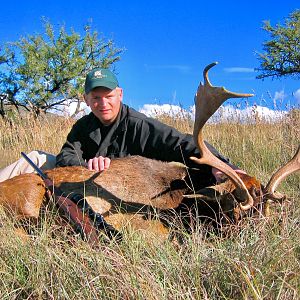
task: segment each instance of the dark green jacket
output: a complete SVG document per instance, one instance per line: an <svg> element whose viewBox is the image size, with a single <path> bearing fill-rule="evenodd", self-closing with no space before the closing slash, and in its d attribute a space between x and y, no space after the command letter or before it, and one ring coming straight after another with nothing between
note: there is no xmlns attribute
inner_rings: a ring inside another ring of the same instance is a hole
<svg viewBox="0 0 300 300"><path fill-rule="evenodd" d="M193 140L192 135L187 134L183 134L173 128L134 110L123 103L121 109L116 121L109 127L103 125L93 113L83 117L76 122L67 137L66 141L57 157L57 166L65 166L82 165L87 166L87 161L92 158L100 156L107 157L112 159L132 155L138 155L164 161L171 161L184 162L186 165L195 167L189 157L194 156L199 157L199 152ZM229 161L217 152L217 150L207 143L207 145L213 153L224 161Z"/></svg>

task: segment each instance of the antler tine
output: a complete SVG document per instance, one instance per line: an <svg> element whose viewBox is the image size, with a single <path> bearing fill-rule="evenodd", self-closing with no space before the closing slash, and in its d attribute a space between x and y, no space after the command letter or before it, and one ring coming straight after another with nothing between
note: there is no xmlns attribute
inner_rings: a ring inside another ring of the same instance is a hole
<svg viewBox="0 0 300 300"><path fill-rule="evenodd" d="M210 64L205 67L203 71L204 83L204 85L207 85L212 86L208 77L208 73L209 69L210 69L216 65L218 64L218 62L214 62Z"/></svg>
<svg viewBox="0 0 300 300"><path fill-rule="evenodd" d="M204 142L202 129L207 121L226 100L230 98L241 98L253 96L253 94L242 94L231 92L222 87L215 87L211 85L208 76L208 70L218 63L216 61L205 68L203 73L205 84L200 83L195 98L196 111L195 116L195 122L193 135L194 135L195 142L198 146L202 158L191 157L192 160L199 164L206 164L218 169L228 176L234 183L237 189L237 195L239 199L245 199L245 201L240 204L242 210L250 209L253 205L253 199L249 193L244 183L232 168L222 161L213 155L207 147Z"/></svg>
<svg viewBox="0 0 300 300"><path fill-rule="evenodd" d="M231 92L227 90L223 87L216 87L212 86L208 77L208 71L214 66L218 64L218 62L214 62L205 67L204 72L203 70L204 84L201 81L195 96L195 101L196 109L195 118L194 133L196 133L195 141L197 141L197 136L200 129L204 126L207 121L227 99L232 98L244 98L253 96L253 94L244 94Z"/></svg>
<svg viewBox="0 0 300 300"><path fill-rule="evenodd" d="M288 176L300 170L300 144L295 154L291 160L290 160L284 165L277 170L272 176L266 186L264 190L265 195L266 194L267 198L270 198L275 200L279 200L282 198L280 197L276 197L275 192L275 190L280 183Z"/></svg>

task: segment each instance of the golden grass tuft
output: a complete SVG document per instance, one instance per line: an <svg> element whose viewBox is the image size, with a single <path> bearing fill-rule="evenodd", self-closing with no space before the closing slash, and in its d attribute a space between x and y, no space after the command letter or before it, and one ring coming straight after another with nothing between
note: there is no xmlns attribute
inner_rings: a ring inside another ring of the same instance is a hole
<svg viewBox="0 0 300 300"><path fill-rule="evenodd" d="M199 223L192 235L182 232L182 245L146 238L137 232L129 230L124 233L123 243L102 244L99 249L93 249L78 237L70 237L66 231L57 230L51 220L51 211L43 215L38 225L31 228L33 233L29 241L25 242L14 234L13 228L15 224L0 211L0 299L205 299L300 299L300 248L299 244L300 228L300 196L299 175L293 175L280 186L279 190L288 194L291 200L289 204L278 208L276 217L268 219L254 220L246 220L241 228L225 238L206 234L205 228ZM300 119L287 118L279 123L269 124L261 122L253 124L224 124L208 125L205 129L205 138L233 162L264 182L268 180L272 172L293 155L300 141ZM72 120L58 118L35 120L29 119L16 120L13 126L0 121L0 147L1 151L0 166L4 166L18 158L21 151L30 151L36 149L57 153L72 125ZM191 132L191 121L164 117L163 121L185 132Z"/></svg>
<svg viewBox="0 0 300 300"><path fill-rule="evenodd" d="M0 158L0 168L14 161L20 157L20 151L29 152L33 150L41 150L52 153L58 153L60 150L62 145L66 139L66 137L71 128L74 123L74 120L70 118L53 117L48 117L44 116L38 119L33 119L30 115L26 115L21 118L17 116L11 124L0 119L0 150L2 154Z"/></svg>

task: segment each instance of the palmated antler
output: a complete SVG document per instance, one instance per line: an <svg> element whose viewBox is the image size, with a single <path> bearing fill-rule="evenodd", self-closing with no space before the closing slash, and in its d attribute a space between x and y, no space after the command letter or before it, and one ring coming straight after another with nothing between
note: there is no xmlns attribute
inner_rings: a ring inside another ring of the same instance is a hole
<svg viewBox="0 0 300 300"><path fill-rule="evenodd" d="M237 198L244 200L240 205L242 210L250 209L253 205L253 199L243 182L234 170L228 165L213 155L207 147L204 142L202 129L207 121L228 98L241 98L250 97L254 94L242 94L231 92L222 87L216 87L212 86L208 78L208 70L218 63L214 62L206 67L203 72L204 80L204 85L200 82L195 98L195 107L196 105L194 132L193 133L195 142L198 146L202 158L191 157L192 160L199 164L206 164L218 169L229 177L235 185L237 190Z"/></svg>
<svg viewBox="0 0 300 300"><path fill-rule="evenodd" d="M295 154L291 160L290 160L284 165L277 170L272 176L264 189L265 198L276 201L280 201L284 199L285 197L284 195L278 194L275 193L275 190L278 186L287 176L300 170L300 144Z"/></svg>

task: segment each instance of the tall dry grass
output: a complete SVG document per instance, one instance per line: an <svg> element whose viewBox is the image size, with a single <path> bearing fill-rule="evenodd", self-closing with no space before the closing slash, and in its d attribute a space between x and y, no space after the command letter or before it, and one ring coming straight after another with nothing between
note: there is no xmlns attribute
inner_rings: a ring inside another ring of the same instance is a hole
<svg viewBox="0 0 300 300"><path fill-rule="evenodd" d="M32 226L32 236L30 241L25 243L15 236L12 226L14 222L2 213L0 232L0 299L204 299L300 299L300 293L300 198L299 175L293 175L280 186L280 191L287 193L291 199L290 203L278 208L275 218L255 220L246 220L241 228L232 231L231 235L225 238L206 234L206 230L200 223L193 234L184 234L183 245L159 240L129 229L124 232L124 239L122 243L102 244L100 250L92 249L79 238L71 239L63 230L55 228L51 218L52 211L44 214L37 226ZM205 130L206 139L237 164L251 174L266 182L273 171L292 156L300 140L299 119L288 118L279 123L267 124L259 122L255 124L228 124L208 125ZM72 124L70 120L60 119L36 120L27 119L19 120L13 126L0 122L1 167L7 164L19 157L20 151L28 151L38 149L54 153L58 152ZM176 120L164 117L163 121L185 132L191 132L191 120Z"/></svg>
<svg viewBox="0 0 300 300"><path fill-rule="evenodd" d="M69 118L65 118L48 115L43 116L39 119L34 119L29 115L25 115L21 118L16 115L12 123L0 119L0 149L1 153L0 160L0 168L14 161L20 157L20 151L28 152L34 150L41 150L52 153L58 153L60 150L62 145L66 139L66 137L74 122L74 120Z"/></svg>

